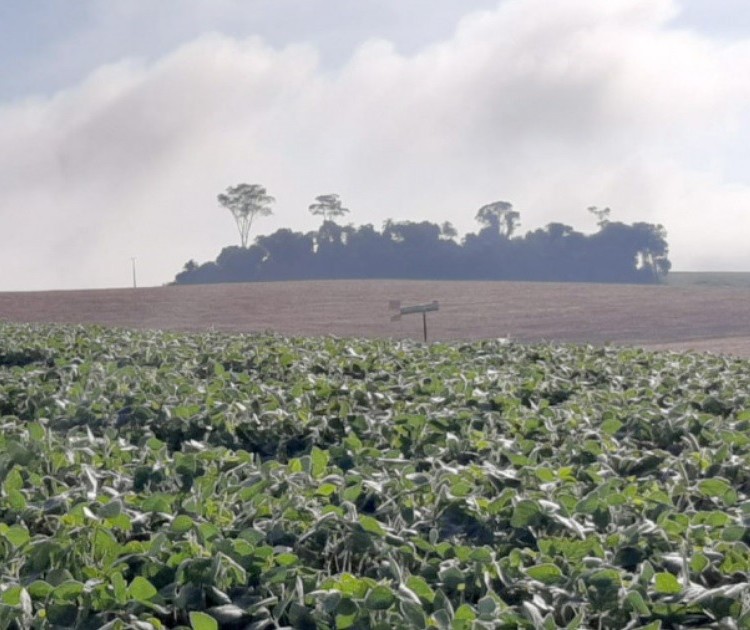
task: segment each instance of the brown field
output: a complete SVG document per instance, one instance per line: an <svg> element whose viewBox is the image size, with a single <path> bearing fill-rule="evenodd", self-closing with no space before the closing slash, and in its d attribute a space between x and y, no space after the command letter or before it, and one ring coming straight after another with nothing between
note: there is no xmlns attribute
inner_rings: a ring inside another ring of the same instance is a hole
<svg viewBox="0 0 750 630"><path fill-rule="evenodd" d="M0 320L23 322L92 323L112 326L185 330L215 330L241 332L273 330L288 335L325 335L404 338L422 338L420 315L405 316L400 322L391 322L387 301L399 298L405 305L438 299L441 311L428 314L429 339L469 339L507 337L522 341L546 340L598 344L608 343L670 349L692 349L750 357L750 290L743 288L692 287L496 282L379 281L326 281L183 286L149 288L47 292L0 293Z"/></svg>

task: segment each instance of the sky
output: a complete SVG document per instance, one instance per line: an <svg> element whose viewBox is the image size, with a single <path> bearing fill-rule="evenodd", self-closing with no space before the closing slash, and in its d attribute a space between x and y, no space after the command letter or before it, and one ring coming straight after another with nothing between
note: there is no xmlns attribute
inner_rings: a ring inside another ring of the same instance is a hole
<svg viewBox="0 0 750 630"><path fill-rule="evenodd" d="M281 227L311 231L320 221L306 210L318 194L339 193L353 223L381 225L385 219L451 221L462 234L476 229L476 209L494 200L510 201L521 214L522 232L559 220L587 233L596 227L588 206L611 207L613 220L658 222L666 227L674 269L750 271L750 11L743 0L464 0L194 0L2 0L0 16L0 291L119 287L131 283L131 259L135 257L140 286L168 284L188 260L212 261L224 246L239 244L234 220L215 198L228 187L241 182L263 184L276 199L273 216L257 221L253 234L269 233Z"/></svg>

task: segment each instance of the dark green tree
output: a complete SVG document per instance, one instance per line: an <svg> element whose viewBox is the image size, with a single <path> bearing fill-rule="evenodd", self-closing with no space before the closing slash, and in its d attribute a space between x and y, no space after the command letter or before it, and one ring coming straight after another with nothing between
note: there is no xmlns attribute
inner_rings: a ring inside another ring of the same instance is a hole
<svg viewBox="0 0 750 630"><path fill-rule="evenodd" d="M235 219L241 240L241 247L247 248L249 231L256 216L267 216L272 215L271 204L275 202L274 197L268 195L266 190L262 185L241 183L236 186L227 188L226 193L217 195L219 203L230 211Z"/></svg>
<svg viewBox="0 0 750 630"><path fill-rule="evenodd" d="M349 209L342 206L342 203L338 194L317 195L315 203L309 205L309 209L312 214L318 216L323 216L324 221L332 221L334 218L342 216L349 212Z"/></svg>
<svg viewBox="0 0 750 630"><path fill-rule="evenodd" d="M475 218L479 223L508 238L510 238L520 224L520 214L516 211L514 211L511 203L503 201L497 201L485 205L480 208Z"/></svg>
<svg viewBox="0 0 750 630"><path fill-rule="evenodd" d="M608 224L610 221L611 209L608 207L601 209L596 206L591 206L586 209L597 218L597 225L601 228Z"/></svg>

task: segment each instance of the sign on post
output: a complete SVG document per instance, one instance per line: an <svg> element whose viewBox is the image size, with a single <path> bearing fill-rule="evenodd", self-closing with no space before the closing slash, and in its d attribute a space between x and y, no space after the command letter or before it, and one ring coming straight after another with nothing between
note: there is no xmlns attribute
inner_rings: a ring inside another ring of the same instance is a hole
<svg viewBox="0 0 750 630"><path fill-rule="evenodd" d="M438 301L432 301L431 303L406 307L402 307L400 300L393 300L389 302L389 310L400 311L391 317L391 321L399 321L403 315L421 313L423 321L423 329L424 341L427 342L427 324L426 313L432 311L439 311L439 305Z"/></svg>

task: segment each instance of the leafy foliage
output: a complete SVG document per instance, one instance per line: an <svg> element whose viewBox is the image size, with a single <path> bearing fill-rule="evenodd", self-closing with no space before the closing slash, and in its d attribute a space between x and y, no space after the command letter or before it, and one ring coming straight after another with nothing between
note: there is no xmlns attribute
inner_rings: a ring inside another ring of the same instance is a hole
<svg viewBox="0 0 750 630"><path fill-rule="evenodd" d="M344 215L350 212L349 208L343 207L342 203L338 194L326 194L317 196L314 203L309 206L309 211L314 215L319 216L323 216L324 221L331 221L336 218Z"/></svg>
<svg viewBox="0 0 750 630"><path fill-rule="evenodd" d="M233 187L228 187L225 193L219 194L217 199L220 204L231 212L235 220L240 236L242 249L247 247L249 232L256 216L268 216L272 214L271 206L275 200L272 196L268 195L266 190L262 185L241 183Z"/></svg>
<svg viewBox="0 0 750 630"><path fill-rule="evenodd" d="M749 627L750 515L750 371L745 361L693 355L649 354L641 350L504 343L442 344L264 336L185 335L92 328L1 326L0 379L0 626L20 628L257 628L289 626L304 628L522 628Z"/></svg>
<svg viewBox="0 0 750 630"><path fill-rule="evenodd" d="M456 230L449 224L386 221L381 232L371 226L340 226L330 220L344 211L336 195L323 195L311 207L313 212L322 214L326 219L316 232L302 233L283 228L269 235L257 237L252 247L225 247L216 260L200 265L191 259L176 277L175 284L316 279L380 278L574 281L628 283L659 283L666 277L670 267L666 232L662 226L640 222L629 225L621 222L601 221L597 232L586 235L560 223L551 223L544 228L516 235L520 217L508 202L497 202L481 207L476 218L483 227L476 233L468 233L460 243L455 240Z"/></svg>

